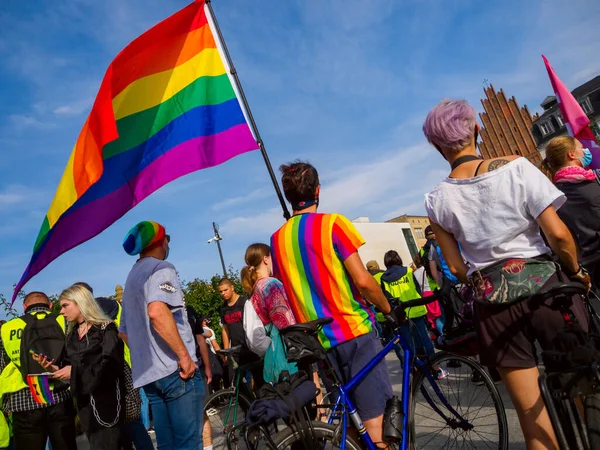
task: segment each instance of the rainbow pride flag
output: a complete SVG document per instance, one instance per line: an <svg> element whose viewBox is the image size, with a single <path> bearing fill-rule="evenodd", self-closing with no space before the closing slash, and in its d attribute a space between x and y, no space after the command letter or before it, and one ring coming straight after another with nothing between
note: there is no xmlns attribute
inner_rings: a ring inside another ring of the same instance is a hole
<svg viewBox="0 0 600 450"><path fill-rule="evenodd" d="M215 25L204 1L197 0L143 34L121 51L108 68L95 101L72 152L52 203L47 213L34 246L33 256L14 292L13 299L24 284L61 254L99 234L137 204L162 186L188 173L220 164L238 155L259 148L250 129L233 84L222 48L215 36Z"/></svg>
<svg viewBox="0 0 600 450"><path fill-rule="evenodd" d="M48 375L27 375L26 379L32 395L34 400L37 404L45 405L54 404L54 400L52 392L49 385Z"/></svg>

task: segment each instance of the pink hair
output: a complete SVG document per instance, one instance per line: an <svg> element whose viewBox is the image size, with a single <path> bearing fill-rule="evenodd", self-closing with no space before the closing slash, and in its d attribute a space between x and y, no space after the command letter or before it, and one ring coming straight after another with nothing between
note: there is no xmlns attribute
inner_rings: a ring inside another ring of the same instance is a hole
<svg viewBox="0 0 600 450"><path fill-rule="evenodd" d="M428 114L423 125L423 131L429 143L437 147L442 150L459 151L468 145L473 136L476 123L476 113L473 107L465 100L453 100L445 99L435 106Z"/></svg>

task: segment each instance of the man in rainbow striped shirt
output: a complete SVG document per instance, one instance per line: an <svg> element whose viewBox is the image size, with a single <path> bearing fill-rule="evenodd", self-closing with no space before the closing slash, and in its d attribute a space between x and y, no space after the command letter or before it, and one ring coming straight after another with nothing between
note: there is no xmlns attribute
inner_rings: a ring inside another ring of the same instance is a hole
<svg viewBox="0 0 600 450"><path fill-rule="evenodd" d="M293 217L272 236L271 242L274 276L280 279L285 286L296 320L301 323L325 317L334 318L334 322L324 327L319 336L320 342L329 352L329 358L346 380L357 374L383 347L373 331L373 317L364 297L385 314L390 313L390 306L379 285L365 268L357 251L365 242L350 221L340 214L317 214L320 187L318 173L311 164L300 162L295 162L281 167L283 188L286 198L292 205ZM369 374L355 389L352 396L360 416L372 440L379 443L383 441L383 416L387 400L393 396L390 378L383 360Z"/></svg>

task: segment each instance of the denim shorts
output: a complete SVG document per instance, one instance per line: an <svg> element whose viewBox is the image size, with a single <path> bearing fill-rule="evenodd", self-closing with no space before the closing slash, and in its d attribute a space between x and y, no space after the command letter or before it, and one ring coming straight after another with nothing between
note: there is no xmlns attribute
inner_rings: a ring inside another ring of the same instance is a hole
<svg viewBox="0 0 600 450"><path fill-rule="evenodd" d="M350 398L354 403L362 420L369 420L382 415L385 410L387 400L393 396L392 387L385 360L381 360L367 375L350 393ZM328 352L328 358L338 372L345 383L353 377L375 357L383 347L373 331L366 334L339 344Z"/></svg>

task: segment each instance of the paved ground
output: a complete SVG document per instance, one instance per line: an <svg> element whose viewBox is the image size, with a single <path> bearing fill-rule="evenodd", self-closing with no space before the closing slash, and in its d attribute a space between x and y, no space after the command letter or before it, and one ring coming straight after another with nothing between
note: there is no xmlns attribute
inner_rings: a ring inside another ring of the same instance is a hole
<svg viewBox="0 0 600 450"><path fill-rule="evenodd" d="M476 426L471 433L460 434L456 432L446 431L438 434L432 433L430 427L434 427L440 423L435 419L438 417L421 396L417 397L416 420L417 426L416 430L421 444L431 440L430 444L435 443L437 448L443 448L450 438L459 437L459 449L464 442L469 449L472 442L476 448L491 449L495 440L496 422L495 411L487 393L487 390L472 383L470 379L471 371L467 366L458 368L447 368L450 372L447 382L441 382L440 387L445 395L455 404L455 400L460 400L462 410ZM497 386L507 415L509 439L509 449L514 450L526 449L516 414L504 386L501 383ZM401 382L402 372L400 364L395 355L389 354L386 360L396 395L401 396ZM78 450L88 450L89 447L85 438L81 437L78 441Z"/></svg>
<svg viewBox="0 0 600 450"><path fill-rule="evenodd" d="M471 433L461 434L457 431L446 430L438 434L439 426L438 416L425 400L420 393L417 397L417 404L415 411L416 430L418 437L417 443L422 445L429 442L428 447L433 443L438 444L434 448L443 448L448 445L449 438L458 437L458 448L462 448L463 444L468 448L479 448L486 449L493 448L493 444L498 442L494 432L497 431L497 420L495 410L486 388L471 383L471 369L465 366L458 368L446 368L450 372L447 382L439 381L440 388L453 406L458 400L463 408L459 411L471 420L475 427ZM497 385L506 413L508 426L509 446L511 450L518 450L526 448L516 413L504 386L501 382ZM395 394L401 396L402 372L398 359L391 353L386 359ZM430 387L426 392L432 392Z"/></svg>

